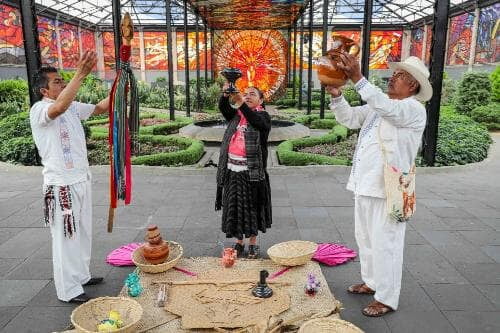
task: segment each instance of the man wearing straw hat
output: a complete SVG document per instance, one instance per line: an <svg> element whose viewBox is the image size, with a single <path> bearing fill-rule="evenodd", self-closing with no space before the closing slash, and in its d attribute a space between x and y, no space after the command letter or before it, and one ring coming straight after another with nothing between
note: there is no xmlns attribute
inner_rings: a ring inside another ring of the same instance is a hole
<svg viewBox="0 0 500 333"><path fill-rule="evenodd" d="M393 221L389 215L386 206L387 199L384 178L384 166L386 161L404 172L409 172L414 162L426 123L426 110L422 103L429 100L432 95L432 87L428 79L430 73L421 60L416 57L409 57L403 62L388 64L394 71L389 81L387 95L371 84L362 74L356 57L344 52L337 66L345 72L366 104L358 107L351 107L344 98L338 88L330 86L325 87L332 96L331 109L334 113L338 122L351 129L360 129L358 140L347 188L355 193L355 236L359 249L362 283L353 285L348 288L349 293L374 295L375 300L362 310L363 315L374 317L382 316L397 309L401 285L404 239L406 224Z"/></svg>

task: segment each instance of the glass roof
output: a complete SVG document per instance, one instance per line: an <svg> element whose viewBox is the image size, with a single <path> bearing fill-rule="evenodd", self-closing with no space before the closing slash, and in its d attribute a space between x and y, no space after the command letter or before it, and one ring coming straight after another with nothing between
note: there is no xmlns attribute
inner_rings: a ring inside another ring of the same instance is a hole
<svg viewBox="0 0 500 333"><path fill-rule="evenodd" d="M297 16L297 8L309 7L309 0L189 0L188 11L188 24L192 26L195 22L194 8L213 28L233 28L248 29L244 24L252 23L260 28L283 28L282 23L289 26ZM61 17L80 20L86 25L102 27L108 27L112 25L112 9L111 0L35 0L38 5L38 13L43 15L43 11L55 11ZM410 25L416 21L432 14L435 1L425 0L373 0L372 24ZM138 26L165 26L165 0L121 0L122 12L128 11ZM329 0L329 6L328 25L346 24L355 25L361 25L363 21L364 5L365 0ZM183 26L183 0L171 0L171 6L172 22L174 26ZM313 0L313 26L322 26L323 10L323 0ZM450 0L451 7L460 6L469 0ZM309 14L306 8L303 22L307 27L309 20ZM262 18L262 13L267 13L267 18ZM273 12L272 7L278 9ZM225 25L219 24L225 21Z"/></svg>

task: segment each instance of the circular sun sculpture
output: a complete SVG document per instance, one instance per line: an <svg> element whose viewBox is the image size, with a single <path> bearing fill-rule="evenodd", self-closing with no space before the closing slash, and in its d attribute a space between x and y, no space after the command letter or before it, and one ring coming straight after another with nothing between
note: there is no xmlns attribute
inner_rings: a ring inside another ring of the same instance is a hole
<svg viewBox="0 0 500 333"><path fill-rule="evenodd" d="M287 43L281 32L274 30L248 30L244 31L232 30L223 32L215 42L214 51L214 55L217 75L225 68L230 67L240 69L243 75L236 83L237 88L242 92L246 87L253 86L257 87L263 91L265 96L266 101L277 99L285 92L286 86L286 58Z"/></svg>

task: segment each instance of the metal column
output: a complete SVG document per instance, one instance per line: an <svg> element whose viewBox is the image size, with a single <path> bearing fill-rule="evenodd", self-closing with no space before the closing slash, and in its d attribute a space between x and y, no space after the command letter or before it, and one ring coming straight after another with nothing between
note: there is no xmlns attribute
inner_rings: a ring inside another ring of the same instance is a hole
<svg viewBox="0 0 500 333"><path fill-rule="evenodd" d="M363 76L368 79L369 75L369 68L370 48L370 44L371 26L372 20L373 0L365 0L364 10L363 33L363 37L362 35L363 41L362 49L361 68Z"/></svg>
<svg viewBox="0 0 500 333"><path fill-rule="evenodd" d="M440 104L442 87L442 75L445 63L446 41L448 25L449 5L449 0L436 0L434 7L434 14L432 40L431 46L430 75L430 81L433 87L433 95L431 99L427 104L427 124L424 132L423 147L423 156L425 163L429 166L433 166L435 162L439 117Z"/></svg>
<svg viewBox="0 0 500 333"><path fill-rule="evenodd" d="M287 56L286 71L287 75L287 79L288 85L290 82L290 73L291 65L290 67L291 55L291 46L292 42L291 37L291 28L288 28L287 34L288 38L288 43Z"/></svg>
<svg viewBox="0 0 500 333"><path fill-rule="evenodd" d="M309 36L308 55L308 79L307 102L307 114L311 114L312 108L312 55L313 33L313 28L312 30L313 22L313 0L310 0L309 15L309 21L308 32Z"/></svg>
<svg viewBox="0 0 500 333"><path fill-rule="evenodd" d="M118 71L120 67L120 48L122 44L121 35L121 9L120 0L112 0L112 11L113 29L114 35L115 57L115 61L116 71ZM170 57L169 60L170 62Z"/></svg>
<svg viewBox="0 0 500 333"><path fill-rule="evenodd" d="M24 44L29 91L30 103L32 105L39 100L35 91L35 75L41 67L41 61L37 25L37 18L35 2L34 0L27 0L25 1L20 1L20 11L21 15L24 40Z"/></svg>
<svg viewBox="0 0 500 333"><path fill-rule="evenodd" d="M329 2L328 0L324 0L323 5L323 26L322 51L322 55L325 55L327 50L328 34L328 12ZM320 111L320 119L324 119L325 99L325 87L321 85L321 90Z"/></svg>
<svg viewBox="0 0 500 333"><path fill-rule="evenodd" d="M297 45L297 22L295 22L293 30L294 38L293 58L293 82L292 99L294 99L295 101L296 95L296 83L295 85L296 77L296 65Z"/></svg>
<svg viewBox="0 0 500 333"><path fill-rule="evenodd" d="M303 69L303 59L304 29L304 23L303 14L301 17L300 38L300 43L299 58L300 56L299 63L299 90L298 109L301 110L302 108L302 89Z"/></svg>
<svg viewBox="0 0 500 333"><path fill-rule="evenodd" d="M205 87L208 87L208 38L207 25L205 22L204 27L204 44L205 50L204 48L205 54L205 71L204 75L205 83Z"/></svg>
<svg viewBox="0 0 500 333"><path fill-rule="evenodd" d="M186 117L190 117L190 106L191 101L190 94L190 87L189 66L188 41L187 18L187 0L183 0L184 10L184 48L185 70L185 95L186 113Z"/></svg>
<svg viewBox="0 0 500 333"><path fill-rule="evenodd" d="M167 41L168 67L168 84L169 108L170 120L175 120L174 97L174 93L173 70L173 62L172 39L171 9L170 4L171 6L171 0L165 0L166 10L166 19Z"/></svg>
<svg viewBox="0 0 500 333"><path fill-rule="evenodd" d="M199 26L198 22L199 18L199 14L196 12L195 31L196 55L196 110L198 113L201 109L200 104L201 95L200 86L200 71L199 50Z"/></svg>
<svg viewBox="0 0 500 333"><path fill-rule="evenodd" d="M210 47L211 69L211 79L214 80L215 80L215 73L214 56L214 51L213 53L214 47L213 49L214 43L214 30L212 29L210 29L210 43L211 47Z"/></svg>

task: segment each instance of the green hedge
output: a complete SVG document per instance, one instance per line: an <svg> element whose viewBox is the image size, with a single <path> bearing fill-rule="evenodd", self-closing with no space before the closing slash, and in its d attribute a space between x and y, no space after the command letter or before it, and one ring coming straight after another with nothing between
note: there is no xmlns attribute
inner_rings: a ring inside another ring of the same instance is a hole
<svg viewBox="0 0 500 333"><path fill-rule="evenodd" d="M31 135L31 131L28 112L21 112L6 117L0 120L0 161L19 163L26 165L36 165L37 151Z"/></svg>
<svg viewBox="0 0 500 333"><path fill-rule="evenodd" d="M459 165L481 161L487 157L488 149L492 141L487 129L478 124L469 117L458 114L450 107L442 107L440 116L435 165L440 166Z"/></svg>
<svg viewBox="0 0 500 333"><path fill-rule="evenodd" d="M321 120L319 114L302 115L294 118L293 117L292 121L302 124L305 126L312 128L326 128L324 127L312 127L314 123L319 126L323 126L324 121L327 120L326 124L331 124L327 121L334 120L334 116L333 113L329 112L330 113L325 113L325 118ZM333 126L329 127L325 127L328 128L333 128Z"/></svg>
<svg viewBox="0 0 500 333"><path fill-rule="evenodd" d="M191 165L197 163L203 155L204 151L204 145L202 141L175 136L151 135L139 135L139 141L142 142L148 141L149 142L168 145L176 145L184 149L180 151L167 153L162 153L140 156L132 158L132 164L159 166L170 166Z"/></svg>
<svg viewBox="0 0 500 333"><path fill-rule="evenodd" d="M310 128L315 129L333 129L334 126L338 125L338 124L335 119L316 119L312 121L310 125Z"/></svg>
<svg viewBox="0 0 500 333"><path fill-rule="evenodd" d="M471 115L472 119L481 124L485 126L490 130L500 130L500 102L494 102L487 105L477 107L472 111Z"/></svg>
<svg viewBox="0 0 500 333"><path fill-rule="evenodd" d="M497 65L494 71L490 74L490 78L492 87L492 99L495 101L500 102L500 65Z"/></svg>
<svg viewBox="0 0 500 333"><path fill-rule="evenodd" d="M331 144L336 143L346 138L349 130L345 127L338 125L337 124L330 133L319 137L312 137L285 141L278 145L277 152L280 163L284 165L293 166L301 166L317 164L332 165L349 165L351 161L317 154L304 153L295 151L296 147L307 147L322 144Z"/></svg>
<svg viewBox="0 0 500 333"><path fill-rule="evenodd" d="M487 73L477 72L464 73L462 80L459 82L457 94L455 100L455 108L458 113L470 116L472 110L478 106L487 105L491 99L491 83Z"/></svg>
<svg viewBox="0 0 500 333"><path fill-rule="evenodd" d="M27 81L20 79L16 79L12 80L0 80L0 103L11 102L15 102L20 106L28 104L28 86Z"/></svg>

